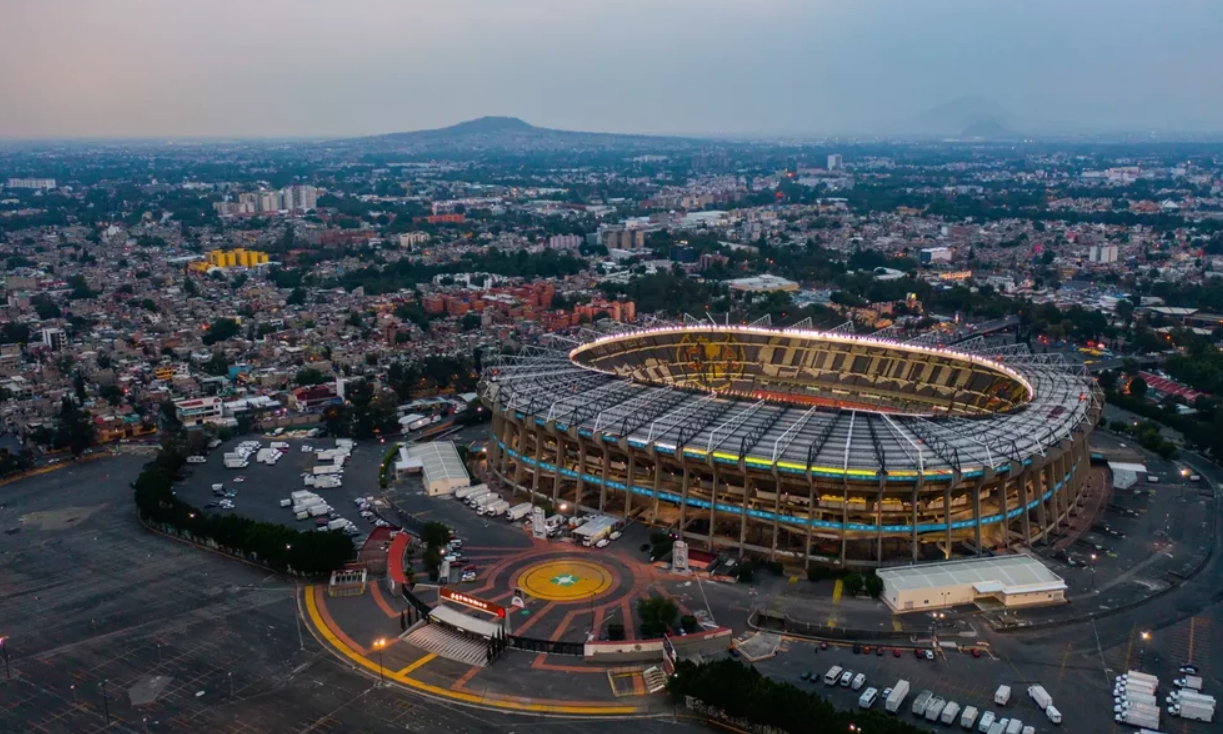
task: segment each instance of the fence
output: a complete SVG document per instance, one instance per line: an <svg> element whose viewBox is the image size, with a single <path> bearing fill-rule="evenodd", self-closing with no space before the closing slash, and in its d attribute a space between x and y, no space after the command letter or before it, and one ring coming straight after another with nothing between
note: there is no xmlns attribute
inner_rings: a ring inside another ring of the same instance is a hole
<svg viewBox="0 0 1223 734"><path fill-rule="evenodd" d="M412 593L405 584L401 590L402 595L405 601L415 609L423 618L427 618L432 610L432 607Z"/></svg>
<svg viewBox="0 0 1223 734"><path fill-rule="evenodd" d="M584 643L555 641L542 639L522 637L511 635L508 639L509 648L531 652L561 655L584 656Z"/></svg>

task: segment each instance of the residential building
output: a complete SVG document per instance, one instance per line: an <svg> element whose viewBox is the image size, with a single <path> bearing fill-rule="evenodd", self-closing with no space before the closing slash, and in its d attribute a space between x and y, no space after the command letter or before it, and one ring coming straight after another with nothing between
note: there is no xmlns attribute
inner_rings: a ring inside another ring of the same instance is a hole
<svg viewBox="0 0 1223 734"><path fill-rule="evenodd" d="M223 422L223 404L220 398L215 396L174 401L177 419L185 426L189 426L209 424L218 424Z"/></svg>
<svg viewBox="0 0 1223 734"><path fill-rule="evenodd" d="M831 154L827 156L827 170L834 171L843 169L843 159L841 154Z"/></svg>
<svg viewBox="0 0 1223 734"><path fill-rule="evenodd" d="M548 239L548 247L552 249L576 249L582 244L583 236L572 234L554 235Z"/></svg>
<svg viewBox="0 0 1223 734"><path fill-rule="evenodd" d="M1118 246L1114 244L1103 244L1101 245L1092 245L1089 249L1089 262L1094 263L1114 263L1118 261Z"/></svg>
<svg viewBox="0 0 1223 734"><path fill-rule="evenodd" d="M288 404L291 409L302 413L320 412L327 406L341 403L342 399L337 392L334 384L324 384L294 389L289 393Z"/></svg>
<svg viewBox="0 0 1223 734"><path fill-rule="evenodd" d="M41 340L44 345L54 351L60 351L67 345L67 337L65 331L59 328L43 328L41 331Z"/></svg>
<svg viewBox="0 0 1223 734"><path fill-rule="evenodd" d="M7 188L20 189L36 189L47 190L56 188L56 180L52 178L9 178L7 184Z"/></svg>
<svg viewBox="0 0 1223 734"><path fill-rule="evenodd" d="M399 235L399 245L405 248L428 243L430 239L430 235L424 232L413 232L411 233L404 233Z"/></svg>
<svg viewBox="0 0 1223 734"><path fill-rule="evenodd" d="M923 248L920 252L920 263L924 265L929 265L937 263L944 263L951 262L952 258L952 250L947 247L937 247L933 248Z"/></svg>

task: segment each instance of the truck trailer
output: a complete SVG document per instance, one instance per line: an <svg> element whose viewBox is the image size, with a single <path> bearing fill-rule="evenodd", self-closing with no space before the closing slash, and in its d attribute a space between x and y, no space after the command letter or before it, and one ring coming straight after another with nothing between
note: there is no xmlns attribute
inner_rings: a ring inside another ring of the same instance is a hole
<svg viewBox="0 0 1223 734"><path fill-rule="evenodd" d="M969 731L973 730L977 720L978 710L975 706L970 705L965 707L960 718L960 726L964 729Z"/></svg>
<svg viewBox="0 0 1223 734"><path fill-rule="evenodd" d="M532 507L531 503L526 502L513 506L506 511L506 520L510 522L515 522L525 517L530 514Z"/></svg>
<svg viewBox="0 0 1223 734"><path fill-rule="evenodd" d="M1213 719L1215 708L1213 705L1209 705L1198 702L1190 701L1181 704L1172 708L1171 713L1182 718L1210 723Z"/></svg>
<svg viewBox="0 0 1223 734"><path fill-rule="evenodd" d="M1028 690L1029 695L1040 710L1044 711L1048 706L1052 704L1052 698L1042 686L1038 684L1029 687Z"/></svg>
<svg viewBox="0 0 1223 734"><path fill-rule="evenodd" d="M499 500L479 509L479 513L485 516L492 517L499 516L511 507L508 502L504 500Z"/></svg>
<svg viewBox="0 0 1223 734"><path fill-rule="evenodd" d="M890 713L898 713L900 708L908 694L911 686L907 680L901 679L894 685L892 690L885 702L885 710Z"/></svg>

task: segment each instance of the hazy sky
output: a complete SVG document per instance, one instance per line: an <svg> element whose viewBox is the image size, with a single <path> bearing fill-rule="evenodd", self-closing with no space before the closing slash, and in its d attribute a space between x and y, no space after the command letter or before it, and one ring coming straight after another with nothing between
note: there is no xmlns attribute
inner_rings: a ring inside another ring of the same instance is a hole
<svg viewBox="0 0 1223 734"><path fill-rule="evenodd" d="M437 127L484 115L510 115L553 128L653 133L850 133L892 128L942 103L966 96L986 98L1002 105L1021 126L1045 123L1091 129L1223 130L1223 2L1216 0L495 0L0 0L0 137L119 136L321 136L367 134Z"/></svg>

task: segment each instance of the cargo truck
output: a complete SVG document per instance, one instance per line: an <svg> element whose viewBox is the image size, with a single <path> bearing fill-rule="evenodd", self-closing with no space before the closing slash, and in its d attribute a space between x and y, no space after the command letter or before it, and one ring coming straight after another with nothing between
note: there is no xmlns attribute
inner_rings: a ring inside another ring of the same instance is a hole
<svg viewBox="0 0 1223 734"><path fill-rule="evenodd" d="M492 492L487 487L477 492L471 494L464 500L470 507L476 507L478 501L482 498L491 494Z"/></svg>
<svg viewBox="0 0 1223 734"><path fill-rule="evenodd" d="M999 686L994 695L994 701L998 706L1004 706L1009 702L1011 693L1011 688L1006 685Z"/></svg>
<svg viewBox="0 0 1223 734"><path fill-rule="evenodd" d="M454 497L459 500L466 500L467 497L480 491L488 489L486 484L480 484L459 488L454 493Z"/></svg>
<svg viewBox="0 0 1223 734"><path fill-rule="evenodd" d="M928 704L933 697L933 693L927 689L918 694L913 703L911 710L913 715L920 717L924 716Z"/></svg>
<svg viewBox="0 0 1223 734"><path fill-rule="evenodd" d="M310 507L307 511L310 516L317 517L328 514L333 509L329 506L324 504L325 505L315 505Z"/></svg>
<svg viewBox="0 0 1223 734"><path fill-rule="evenodd" d="M300 502L300 500L311 497L316 497L315 493L304 490L299 490L291 493L290 498L295 502Z"/></svg>
<svg viewBox="0 0 1223 734"><path fill-rule="evenodd" d="M1016 718L1011 719L1006 728L1006 734L1020 734L1023 727L1022 721Z"/></svg>
<svg viewBox="0 0 1223 734"><path fill-rule="evenodd" d="M1200 692L1202 688L1203 682L1201 676L1186 675L1182 678L1174 681L1175 685L1181 688Z"/></svg>
<svg viewBox="0 0 1223 734"><path fill-rule="evenodd" d="M1147 694L1127 694L1120 699L1124 702L1133 705L1139 704L1157 707L1158 703L1157 697Z"/></svg>
<svg viewBox="0 0 1223 734"><path fill-rule="evenodd" d="M1194 701L1190 701L1170 708L1170 713L1182 718L1210 723L1212 722L1215 709L1214 705L1209 705Z"/></svg>
<svg viewBox="0 0 1223 734"><path fill-rule="evenodd" d="M1043 711L1049 707L1052 703L1052 698L1042 686L1037 684L1029 687L1028 690L1029 695L1038 708Z"/></svg>
<svg viewBox="0 0 1223 734"><path fill-rule="evenodd" d="M1157 689L1146 681L1134 681L1121 684L1115 687L1115 692L1129 694L1141 694L1154 696Z"/></svg>
<svg viewBox="0 0 1223 734"><path fill-rule="evenodd" d="M1062 716L1059 710L1054 705L1050 704L1045 710L1047 718L1054 724L1062 724Z"/></svg>
<svg viewBox="0 0 1223 734"><path fill-rule="evenodd" d="M960 712L960 706L957 702L951 701L946 704L939 718L940 722L946 725L950 725L955 722Z"/></svg>
<svg viewBox="0 0 1223 734"><path fill-rule="evenodd" d="M523 518L530 514L532 507L531 503L527 502L513 506L506 511L506 519L510 522L514 522Z"/></svg>
<svg viewBox="0 0 1223 734"><path fill-rule="evenodd" d="M469 504L478 511L488 507L495 503L502 501L499 495L490 492L480 496L475 502Z"/></svg>
<svg viewBox="0 0 1223 734"><path fill-rule="evenodd" d="M900 708L908 694L911 686L907 680L901 679L895 685L885 701L885 710L890 713L898 713Z"/></svg>
<svg viewBox="0 0 1223 734"><path fill-rule="evenodd" d="M965 707L960 718L960 725L963 729L971 731L974 728L978 714L978 709L974 706L969 705Z"/></svg>
<svg viewBox="0 0 1223 734"><path fill-rule="evenodd" d="M1124 676L1127 681L1134 680L1145 680L1157 687L1159 682L1158 677L1153 675L1133 670L1129 670Z"/></svg>
<svg viewBox="0 0 1223 734"><path fill-rule="evenodd" d="M927 703L924 716L927 721L937 721L946 705L946 701L941 697L936 696Z"/></svg>
<svg viewBox="0 0 1223 734"><path fill-rule="evenodd" d="M1115 721L1144 729L1155 731L1159 731L1159 715L1158 711L1153 712L1145 711L1129 711L1115 715Z"/></svg>
<svg viewBox="0 0 1223 734"><path fill-rule="evenodd" d="M330 530L341 530L346 527L350 522L342 518L337 518L327 523L326 527Z"/></svg>
<svg viewBox="0 0 1223 734"><path fill-rule="evenodd" d="M504 513L510 506L508 502L504 500L498 500L480 509L480 514L489 517L495 517Z"/></svg>

